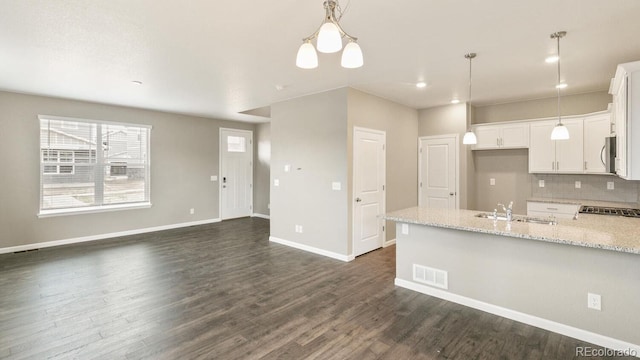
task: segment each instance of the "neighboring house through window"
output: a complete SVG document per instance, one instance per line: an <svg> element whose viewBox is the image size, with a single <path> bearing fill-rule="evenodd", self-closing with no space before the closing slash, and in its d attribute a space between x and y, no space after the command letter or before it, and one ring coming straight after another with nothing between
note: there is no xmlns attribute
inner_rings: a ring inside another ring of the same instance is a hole
<svg viewBox="0 0 640 360"><path fill-rule="evenodd" d="M41 176L40 197L40 216L81 211L94 211L141 206L150 206L150 167L149 160L150 138L151 126L48 116L40 116L40 172Z"/></svg>

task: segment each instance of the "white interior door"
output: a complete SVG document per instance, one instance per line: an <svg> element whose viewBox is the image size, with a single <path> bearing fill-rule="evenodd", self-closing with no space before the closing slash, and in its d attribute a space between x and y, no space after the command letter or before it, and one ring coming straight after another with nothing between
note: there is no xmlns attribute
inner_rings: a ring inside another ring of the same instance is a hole
<svg viewBox="0 0 640 360"><path fill-rule="evenodd" d="M252 180L253 176L252 165L253 154L252 137L252 131L228 129L220 129L220 214L222 220L227 219L250 216L252 213Z"/></svg>
<svg viewBox="0 0 640 360"><path fill-rule="evenodd" d="M419 206L435 208L445 208L454 209L458 207L457 190L458 139L457 135L442 135L444 136L422 137L419 140Z"/></svg>
<svg viewBox="0 0 640 360"><path fill-rule="evenodd" d="M385 146L386 134L380 131L358 128L354 128L353 155L353 205L353 237L354 257L376 249L382 247L385 235L384 228L384 220L379 217L385 213Z"/></svg>

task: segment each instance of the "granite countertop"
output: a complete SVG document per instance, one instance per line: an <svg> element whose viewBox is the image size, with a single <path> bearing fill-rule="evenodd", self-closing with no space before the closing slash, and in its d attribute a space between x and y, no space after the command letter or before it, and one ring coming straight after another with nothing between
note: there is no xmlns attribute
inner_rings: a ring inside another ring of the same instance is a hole
<svg viewBox="0 0 640 360"><path fill-rule="evenodd" d="M558 204L584 205L593 206L609 207L630 208L639 208L640 206L638 203L630 202L613 202L593 200L564 199L558 198L530 198L526 200L529 202L553 203Z"/></svg>
<svg viewBox="0 0 640 360"><path fill-rule="evenodd" d="M414 207L385 214L384 219L392 221L490 234L579 246L595 248L636 254L640 254L640 219L623 217L586 214L580 214L577 220L569 219L557 219L557 225L499 221L474 216L485 212L459 209L455 210ZM514 217L520 216L514 213Z"/></svg>

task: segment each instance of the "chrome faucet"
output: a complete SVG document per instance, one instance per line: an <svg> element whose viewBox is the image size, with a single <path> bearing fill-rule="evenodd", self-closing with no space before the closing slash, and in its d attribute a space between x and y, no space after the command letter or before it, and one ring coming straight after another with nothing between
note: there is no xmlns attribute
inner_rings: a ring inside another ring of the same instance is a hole
<svg viewBox="0 0 640 360"><path fill-rule="evenodd" d="M512 211L513 201L511 201L507 208L504 204L500 203L496 204L500 207L502 207L506 215L507 221L510 222L512 221L513 215Z"/></svg>

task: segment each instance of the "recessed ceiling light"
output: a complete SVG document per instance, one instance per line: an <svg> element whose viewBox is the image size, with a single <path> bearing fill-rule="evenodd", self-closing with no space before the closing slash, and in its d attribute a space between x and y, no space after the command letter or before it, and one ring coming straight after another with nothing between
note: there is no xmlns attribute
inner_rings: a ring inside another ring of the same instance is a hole
<svg viewBox="0 0 640 360"><path fill-rule="evenodd" d="M457 104L461 101L458 99L452 99L451 102L451 104Z"/></svg>
<svg viewBox="0 0 640 360"><path fill-rule="evenodd" d="M559 89L563 89L567 87L568 85L565 83L560 83L556 85L556 88Z"/></svg>
<svg viewBox="0 0 640 360"><path fill-rule="evenodd" d="M276 83L275 88L276 90L281 91L287 88L287 85L277 84Z"/></svg>
<svg viewBox="0 0 640 360"><path fill-rule="evenodd" d="M133 80L135 81L132 81L132 83L137 85L141 85L143 84L142 81L137 80Z"/></svg>
<svg viewBox="0 0 640 360"><path fill-rule="evenodd" d="M418 82L417 84L416 82L416 87L419 88L425 88L427 86L426 82Z"/></svg>
<svg viewBox="0 0 640 360"><path fill-rule="evenodd" d="M545 60L546 63L554 63L558 61L559 59L559 57L557 55L554 55L547 57Z"/></svg>

